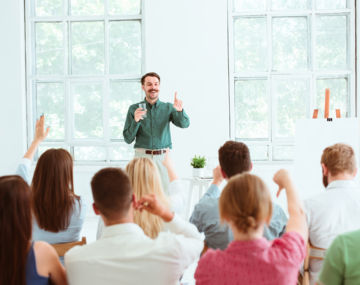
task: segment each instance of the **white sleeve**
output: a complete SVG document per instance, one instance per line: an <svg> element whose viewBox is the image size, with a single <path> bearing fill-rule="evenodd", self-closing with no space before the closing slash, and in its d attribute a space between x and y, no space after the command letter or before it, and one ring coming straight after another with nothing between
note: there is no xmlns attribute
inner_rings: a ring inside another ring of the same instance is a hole
<svg viewBox="0 0 360 285"><path fill-rule="evenodd" d="M167 252L171 253L180 266L180 270L184 270L198 258L199 258L202 250L204 246L204 235L198 232L198 231L194 225L182 219L177 215L175 215L172 221L168 223L165 223L166 227L170 232L164 232L160 233L158 240L164 245L168 247Z"/></svg>
<svg viewBox="0 0 360 285"><path fill-rule="evenodd" d="M186 194L189 194L188 189L184 189L182 181L178 179L173 181L169 184L168 192L169 190L169 198L172 211L173 211L180 216L184 218L185 218L185 212L186 206L185 208L186 202Z"/></svg>

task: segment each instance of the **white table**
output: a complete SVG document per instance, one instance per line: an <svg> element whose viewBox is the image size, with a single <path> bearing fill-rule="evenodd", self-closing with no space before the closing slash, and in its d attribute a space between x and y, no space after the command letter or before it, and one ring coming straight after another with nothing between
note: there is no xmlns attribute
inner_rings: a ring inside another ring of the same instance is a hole
<svg viewBox="0 0 360 285"><path fill-rule="evenodd" d="M193 177L191 178L186 178L183 180L188 180L190 183L189 189L188 204L187 202L186 217L190 218L192 207L194 205L198 202L205 193L205 192L209 187L213 179L212 177Z"/></svg>

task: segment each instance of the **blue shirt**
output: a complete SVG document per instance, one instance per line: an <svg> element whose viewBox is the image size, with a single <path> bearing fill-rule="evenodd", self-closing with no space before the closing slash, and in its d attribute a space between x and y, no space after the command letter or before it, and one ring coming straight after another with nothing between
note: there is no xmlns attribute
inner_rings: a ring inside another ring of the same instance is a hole
<svg viewBox="0 0 360 285"><path fill-rule="evenodd" d="M123 132L125 142L129 144L135 140L134 148L157 149L172 148L172 144L169 123L171 122L175 125L181 128L186 128L190 125L190 121L184 110L180 111L176 111L176 110L171 103L165 103L158 100L152 105L145 100L140 103L146 103L147 107L147 112L146 117L138 122L135 121L134 116L135 110L139 107L139 103L131 105L128 110L127 116Z"/></svg>
<svg viewBox="0 0 360 285"><path fill-rule="evenodd" d="M216 249L225 249L230 242L233 241L233 235L231 230L228 225L221 223L219 213L218 202L220 195L220 190L218 186L214 184L212 184L196 206L195 207L190 219L190 222L196 226L200 232L204 232L205 236L205 241L208 247ZM264 237L269 240L272 240L281 236L285 231L287 222L287 218L281 207L274 203L273 204L273 212L269 227L264 226Z"/></svg>
<svg viewBox="0 0 360 285"><path fill-rule="evenodd" d="M26 270L26 284L29 285L45 285L49 284L49 277L42 276L38 274L36 264L36 260L34 252L33 243L32 243L27 257Z"/></svg>

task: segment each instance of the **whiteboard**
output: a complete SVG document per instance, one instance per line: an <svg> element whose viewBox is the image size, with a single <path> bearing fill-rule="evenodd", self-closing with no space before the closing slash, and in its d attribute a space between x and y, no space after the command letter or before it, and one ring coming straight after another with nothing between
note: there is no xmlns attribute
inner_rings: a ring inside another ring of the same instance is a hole
<svg viewBox="0 0 360 285"><path fill-rule="evenodd" d="M296 187L301 198L305 199L311 196L321 193L324 189L322 182L322 173L320 161L323 150L328 146L338 143L346 143L353 147L356 156L357 166L359 166L360 134L360 120L357 118L344 118L342 119L333 119L333 121L328 121L325 119L303 119L298 121L296 125L295 146L295 159L294 168L295 172L293 175Z"/></svg>

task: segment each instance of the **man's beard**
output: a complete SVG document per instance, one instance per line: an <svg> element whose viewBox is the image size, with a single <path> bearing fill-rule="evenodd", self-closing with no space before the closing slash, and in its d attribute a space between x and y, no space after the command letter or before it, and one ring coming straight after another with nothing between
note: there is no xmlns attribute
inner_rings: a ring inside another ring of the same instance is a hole
<svg viewBox="0 0 360 285"><path fill-rule="evenodd" d="M323 178L322 181L323 179L323 184L325 187L325 189L328 185L328 177L324 175L323 174Z"/></svg>

